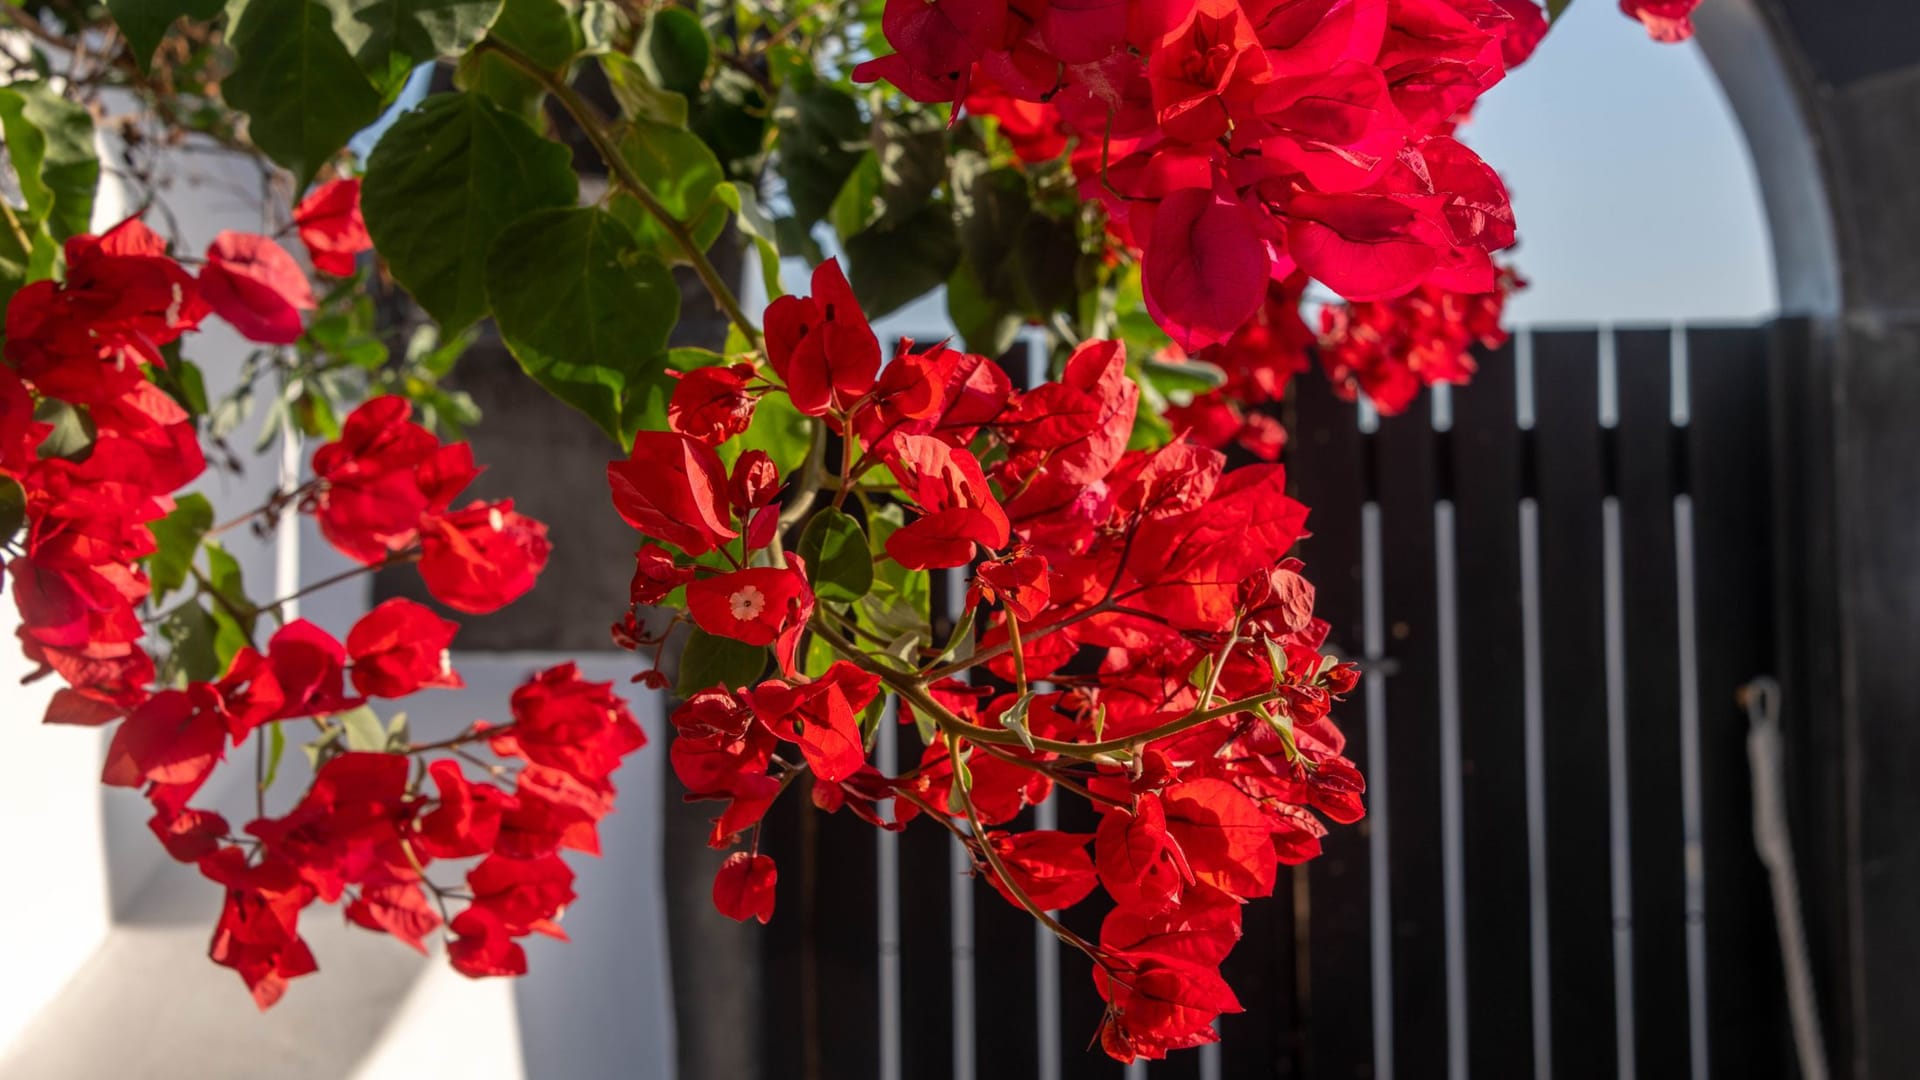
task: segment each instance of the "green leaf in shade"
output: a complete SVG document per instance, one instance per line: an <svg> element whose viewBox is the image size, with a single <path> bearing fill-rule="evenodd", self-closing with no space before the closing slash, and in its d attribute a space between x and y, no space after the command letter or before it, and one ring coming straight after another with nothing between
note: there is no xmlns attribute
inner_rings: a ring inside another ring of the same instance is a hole
<svg viewBox="0 0 1920 1080"><path fill-rule="evenodd" d="M175 509L165 517L148 525L156 541L156 551L149 557L147 569L151 585L153 603L158 604L171 592L182 587L188 581L202 539L213 524L213 510L207 499L198 492L177 496Z"/></svg>
<svg viewBox="0 0 1920 1080"><path fill-rule="evenodd" d="M575 206L579 190L567 148L539 136L525 121L471 92L436 95L395 122L370 155L362 193L362 207L370 234L393 274L450 335L487 314L487 258L496 240L507 227L537 210Z"/></svg>
<svg viewBox="0 0 1920 1080"><path fill-rule="evenodd" d="M711 61L712 46L697 16L683 8L661 5L649 16L637 53L637 59L657 86L686 96L690 100L697 96Z"/></svg>
<svg viewBox="0 0 1920 1080"><path fill-rule="evenodd" d="M525 371L554 395L589 416L613 438L624 443L623 408L630 385L663 366L665 345L679 313L679 290L666 266L642 248L628 227L606 211L592 208L544 209L502 231L489 257L487 284L501 336Z"/></svg>
<svg viewBox="0 0 1920 1080"><path fill-rule="evenodd" d="M4 127L5 142L28 213L57 241L88 231L100 168L94 147L94 127L88 109L65 99L42 81L23 81L0 87L0 126Z"/></svg>
<svg viewBox="0 0 1920 1080"><path fill-rule="evenodd" d="M765 154L770 109L766 97L752 79L739 71L723 67L715 71L705 93L701 95L689 120L690 128L712 148L730 177L751 184L759 175Z"/></svg>
<svg viewBox="0 0 1920 1080"><path fill-rule="evenodd" d="M18 535L26 522L26 499L24 490L17 480L9 476L0 476L0 544L11 543Z"/></svg>
<svg viewBox="0 0 1920 1080"><path fill-rule="evenodd" d="M53 427L37 449L38 457L44 460L56 458L78 462L83 461L91 454L97 434L93 420L85 410L57 398L43 398L35 407L34 420L49 424Z"/></svg>
<svg viewBox="0 0 1920 1080"><path fill-rule="evenodd" d="M382 752L386 750L388 739L386 727L376 713L369 707L364 705L336 715L332 719L344 730L346 746L350 751Z"/></svg>
<svg viewBox="0 0 1920 1080"><path fill-rule="evenodd" d="M660 88L647 74L638 62L623 54L609 53L598 58L615 100L625 118L684 127L688 118L688 101L683 96Z"/></svg>
<svg viewBox="0 0 1920 1080"><path fill-rule="evenodd" d="M1546 12L1550 22L1557 21L1571 5L1572 0L1545 0Z"/></svg>
<svg viewBox="0 0 1920 1080"><path fill-rule="evenodd" d="M480 39L502 9L502 0L323 0L330 12L333 32L377 87L387 90L397 89L417 65L445 56L459 56Z"/></svg>
<svg viewBox="0 0 1920 1080"><path fill-rule="evenodd" d="M928 203L907 219L891 225L880 223L847 240L845 248L851 264L849 280L867 316L876 319L910 303L946 282L960 260L960 247L948 208L943 203Z"/></svg>
<svg viewBox="0 0 1920 1080"><path fill-rule="evenodd" d="M201 23L213 19L223 10L224 0L106 0L109 12L127 40L132 56L142 72L148 70L152 58L167 30L182 16Z"/></svg>
<svg viewBox="0 0 1920 1080"><path fill-rule="evenodd" d="M510 46L552 74L563 75L570 61L582 48L580 29L560 0L507 0L486 32L487 38ZM540 82L493 51L473 49L460 59L455 78L458 87L484 96L496 104L537 123L537 105L545 91Z"/></svg>
<svg viewBox="0 0 1920 1080"><path fill-rule="evenodd" d="M788 86L773 114L779 134L776 144L780 170L800 228L809 228L826 214L865 151L869 132L854 98L846 92L815 81L810 85Z"/></svg>
<svg viewBox="0 0 1920 1080"><path fill-rule="evenodd" d="M725 175L711 150L696 136L684 128L637 119L619 139L619 151L644 184L675 219L685 223L697 246L705 252L725 228L729 207L717 194ZM668 263L686 260L685 253L660 221L623 191L612 200L612 211L630 226L644 247Z"/></svg>
<svg viewBox="0 0 1920 1080"><path fill-rule="evenodd" d="M320 167L336 155L352 136L379 118L383 98L335 34L329 11L313 0L248 0L233 18L228 39L236 57L232 72L220 83L225 102L248 116L250 140L273 160L296 174L295 190L304 190Z"/></svg>
<svg viewBox="0 0 1920 1080"><path fill-rule="evenodd" d="M756 682L767 663L768 651L765 647L751 645L729 638L709 634L696 627L692 631L681 657L677 691L684 698L702 690L722 685L730 689L744 688Z"/></svg>
<svg viewBox="0 0 1920 1080"><path fill-rule="evenodd" d="M159 673L161 681L168 685L181 685L195 681L207 681L218 678L224 669L217 656L218 623L198 601L181 604L170 612L157 628L158 636L166 643L167 648Z"/></svg>
<svg viewBox="0 0 1920 1080"><path fill-rule="evenodd" d="M946 284L946 298L948 315L969 351L989 356L1001 356L1012 344L1024 323L1024 319L1011 303L989 297L970 261L963 257Z"/></svg>
<svg viewBox="0 0 1920 1080"><path fill-rule="evenodd" d="M822 600L844 603L857 601L871 590L874 581L873 558L864 533L856 519L842 511L829 507L816 513L803 532L797 550L806 563L814 592Z"/></svg>
<svg viewBox="0 0 1920 1080"><path fill-rule="evenodd" d="M874 125L873 150L879 169L880 222L889 223L901 221L917 212L938 189L948 175L947 138L944 120L931 109L885 117Z"/></svg>

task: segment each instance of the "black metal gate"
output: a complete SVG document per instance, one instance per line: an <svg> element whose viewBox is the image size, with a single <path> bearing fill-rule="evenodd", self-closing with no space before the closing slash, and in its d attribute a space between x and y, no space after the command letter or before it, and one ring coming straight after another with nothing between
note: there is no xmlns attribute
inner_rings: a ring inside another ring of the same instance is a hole
<svg viewBox="0 0 1920 1080"><path fill-rule="evenodd" d="M1221 1020L1222 1044L1146 1068L1147 1077L1750 1078L1793 1074L1771 900L1752 839L1745 720L1736 688L1772 667L1771 532L1767 327L1532 331L1482 360L1472 387L1426 396L1406 415L1377 421L1305 377L1290 408L1292 482L1313 513L1302 551L1339 650L1364 661L1366 679L1339 716L1370 783L1368 821L1330 834L1323 855L1245 911L1245 936L1224 969L1248 1011ZM965 873L945 832L926 828L886 837L847 816L787 812L769 818L762 841L781 862L779 918L764 938L764 1059L818 1078L1118 1078L1125 1070L1088 1047L1101 1011L1083 962ZM1085 807L1063 804L1016 823L1092 831ZM912 750L885 743L877 754L886 771L911 764ZM1099 911L1068 913L1077 930L1097 930Z"/></svg>

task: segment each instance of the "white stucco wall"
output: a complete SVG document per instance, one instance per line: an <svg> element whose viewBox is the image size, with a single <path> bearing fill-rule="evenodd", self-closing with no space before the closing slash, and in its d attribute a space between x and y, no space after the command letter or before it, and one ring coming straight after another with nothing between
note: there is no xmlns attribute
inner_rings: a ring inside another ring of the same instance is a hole
<svg viewBox="0 0 1920 1080"><path fill-rule="evenodd" d="M220 902L217 888L168 859L144 826L150 810L136 793L99 785L104 732L39 723L53 680L21 688L26 665L12 640L17 617L9 600L0 610L0 878L0 1079L27 1080L78 1078L368 1080L453 1076L476 1080L672 1076L673 1043L659 874L661 785L665 748L658 701L627 683L635 665L628 655L455 654L468 689L427 693L405 703L417 738L451 736L477 717L505 718L510 691L533 670L577 658L589 677L617 682L654 740L618 775L622 810L602 825L603 859L572 856L580 899L563 920L573 942L530 941L527 979L469 981L436 956L423 959L390 938L348 926L335 908L311 907L302 922L322 971L296 982L276 1009L260 1015L237 977L204 956ZM194 154L166 199L186 251L199 251L221 228L261 229L255 168ZM263 543L239 529L222 538L241 561L251 593L263 599L346 566L306 521ZM200 482L221 521L259 505L281 479L272 451L239 477L211 472ZM215 398L233 383L248 346L212 321L186 345ZM366 589L358 583L302 600L300 613L341 636L366 606ZM242 764L222 769L196 804L223 809L236 823L252 816L251 769ZM291 746L268 809L281 813L305 783L305 763ZM109 226L125 214L126 202L110 177L103 185L95 227ZM233 439L243 453L253 443L250 430Z"/></svg>

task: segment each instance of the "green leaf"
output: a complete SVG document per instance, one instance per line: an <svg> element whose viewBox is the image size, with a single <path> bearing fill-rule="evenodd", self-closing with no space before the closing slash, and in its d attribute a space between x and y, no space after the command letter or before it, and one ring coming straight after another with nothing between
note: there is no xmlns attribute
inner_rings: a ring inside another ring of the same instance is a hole
<svg viewBox="0 0 1920 1080"><path fill-rule="evenodd" d="M151 584L153 603L158 604L171 592L182 587L188 580L202 539L213 523L213 509L208 500L198 492L177 496L175 509L165 517L148 525L156 541L156 551L149 557L147 569Z"/></svg>
<svg viewBox="0 0 1920 1080"><path fill-rule="evenodd" d="M798 412L785 394L769 394L759 401L747 431L716 448L724 463L731 469L741 454L750 449L759 449L768 454L783 477L792 475L803 463L811 447L813 421Z"/></svg>
<svg viewBox="0 0 1920 1080"><path fill-rule="evenodd" d="M1201 361L1189 360L1175 362L1149 360L1140 365L1141 376L1163 395L1185 394L1191 396L1205 393L1224 385L1226 375L1218 366Z"/></svg>
<svg viewBox="0 0 1920 1080"><path fill-rule="evenodd" d="M94 129L90 113L82 106L67 100L42 81L23 81L0 87L0 126L4 126L5 143L29 214L59 242L88 230L100 168L94 147Z"/></svg>
<svg viewBox="0 0 1920 1080"><path fill-rule="evenodd" d="M395 90L419 64L444 56L455 56L466 52L488 29L502 9L502 0L324 0L330 12L333 32L377 87Z"/></svg>
<svg viewBox="0 0 1920 1080"><path fill-rule="evenodd" d="M637 59L655 84L667 90L685 95L690 100L697 95L711 61L712 46L697 16L684 8L664 6L654 10L647 22L637 53Z"/></svg>
<svg viewBox="0 0 1920 1080"><path fill-rule="evenodd" d="M665 345L679 313L679 290L665 265L642 249L631 231L610 213L592 208L540 210L502 232L489 257L487 284L502 338L526 372L554 395L589 416L615 439L624 443L623 406L630 384L663 366Z"/></svg>
<svg viewBox="0 0 1920 1080"><path fill-rule="evenodd" d="M971 659L975 646L974 628L976 620L977 607L969 604L966 609L955 622L947 642L939 656L934 659L936 663L944 664L951 661Z"/></svg>
<svg viewBox="0 0 1920 1080"><path fill-rule="evenodd" d="M217 624L204 607L196 601L177 606L157 627L158 636L168 645L160 670L160 680L167 685L183 685L187 682L212 680L219 677L223 670L215 649L218 631Z"/></svg>
<svg viewBox="0 0 1920 1080"><path fill-rule="evenodd" d="M898 224L881 223L847 240L845 248L851 264L849 280L868 318L878 318L910 303L946 282L960 259L960 250L949 208L940 203L930 203Z"/></svg>
<svg viewBox="0 0 1920 1080"><path fill-rule="evenodd" d="M686 224L697 246L705 252L725 228L729 206L717 194L725 175L711 150L695 135L683 128L642 120L633 122L618 143L622 155L644 184L675 219ZM686 255L662 222L623 191L613 201L614 212L629 224L643 245L667 263L686 261Z"/></svg>
<svg viewBox="0 0 1920 1080"><path fill-rule="evenodd" d="M0 476L0 544L10 543L18 536L26 521L25 491L17 480L9 476Z"/></svg>
<svg viewBox="0 0 1920 1080"><path fill-rule="evenodd" d="M26 233L26 220L29 216L24 208L14 205L0 192L0 214L4 214L4 220L0 220L0 305L7 305L18 290L33 278L33 265L36 244L33 237ZM51 266L55 246L49 241L38 245L42 250L43 262ZM41 230L35 229L35 234L42 235Z"/></svg>
<svg viewBox="0 0 1920 1080"><path fill-rule="evenodd" d="M816 513L803 532L797 550L806 563L816 596L823 600L850 604L866 595L872 588L874 578L873 558L864 533L855 519L842 511L829 507Z"/></svg>
<svg viewBox="0 0 1920 1080"><path fill-rule="evenodd" d="M829 85L817 83L808 87L788 87L773 115L779 134L776 146L781 174L800 226L808 229L826 214L867 147L867 128L854 97Z"/></svg>
<svg viewBox="0 0 1920 1080"><path fill-rule="evenodd" d="M210 597L209 611L218 629L214 645L219 670L224 671L241 648L252 645L258 611L247 597L239 562L216 542L208 540L201 543L209 566L201 590Z"/></svg>
<svg viewBox="0 0 1920 1080"><path fill-rule="evenodd" d="M676 126L685 126L688 118L688 102L684 96L661 89L632 58L618 53L609 53L598 58L623 117L632 120L642 120Z"/></svg>
<svg viewBox="0 0 1920 1080"><path fill-rule="evenodd" d="M677 691L683 697L689 697L702 690L723 685L730 689L738 689L754 684L766 666L769 651L764 647L751 645L729 638L709 634L696 627L692 632L681 658Z"/></svg>
<svg viewBox="0 0 1920 1080"><path fill-rule="evenodd" d="M668 408L672 392L680 381L672 374L725 363L726 357L705 349L684 347L667 349L664 367L643 372L639 379L629 382L622 408L622 430L629 434L642 430L665 430L668 426Z"/></svg>
<svg viewBox="0 0 1920 1080"><path fill-rule="evenodd" d="M879 157L869 150L862 156L836 196L828 211L827 220L839 237L844 240L862 231L879 219L886 206L881 200L881 175Z"/></svg>
<svg viewBox="0 0 1920 1080"><path fill-rule="evenodd" d="M486 28L486 38L512 47L550 73L563 76L570 61L582 48L580 29L560 0L506 0L492 24ZM545 91L541 83L493 51L473 50L461 58L456 73L456 86L483 95L499 106L538 123L537 106Z"/></svg>
<svg viewBox="0 0 1920 1080"><path fill-rule="evenodd" d="M388 740L387 729L376 713L369 707L363 705L352 710L338 714L332 718L344 729L346 746L350 750L359 751L382 752L386 750Z"/></svg>
<svg viewBox="0 0 1920 1080"><path fill-rule="evenodd" d="M1547 16L1550 22L1557 21L1571 5L1572 0L1545 0Z"/></svg>
<svg viewBox="0 0 1920 1080"><path fill-rule="evenodd" d="M276 721L266 724L268 743L264 773L260 783L260 790L263 792L271 788L277 776L286 746L286 740L281 721Z"/></svg>
<svg viewBox="0 0 1920 1080"><path fill-rule="evenodd" d="M334 157L352 136L380 117L382 98L336 35L328 10L312 0L248 0L233 19L228 38L236 57L233 70L219 85L226 103L249 116L248 136L264 153L296 175L295 190L304 190L320 167Z"/></svg>
<svg viewBox="0 0 1920 1080"><path fill-rule="evenodd" d="M84 461L91 454L97 433L93 420L85 410L57 398L44 398L35 406L34 420L52 425L52 429L37 449L38 457L44 460L56 458L77 462Z"/></svg>
<svg viewBox="0 0 1920 1080"><path fill-rule="evenodd" d="M872 620L871 628L889 637L910 628L928 629L930 622L931 598L931 576L925 570L909 570L890 558L877 564L873 597L856 608L863 618ZM898 504L870 505L866 521L873 550L884 550L891 535L905 525L905 513ZM876 608L873 600L885 600L889 602L885 609Z"/></svg>
<svg viewBox="0 0 1920 1080"><path fill-rule="evenodd" d="M109 12L127 40L133 57L142 72L148 70L152 58L167 30L180 18L185 17L197 22L211 21L220 13L225 0L106 0Z"/></svg>
<svg viewBox="0 0 1920 1080"><path fill-rule="evenodd" d="M542 208L574 207L579 196L568 149L539 136L526 122L473 93L438 94L395 122L370 155L362 193L362 207L372 239L394 275L450 335L487 314L487 258L497 238L511 224Z"/></svg>
<svg viewBox="0 0 1920 1080"><path fill-rule="evenodd" d="M752 240L755 246L760 264L763 286L770 300L785 295L780 280L780 256L775 239L775 224L765 213L749 188L735 182L728 182L716 187L716 197L734 212L737 230Z"/></svg>

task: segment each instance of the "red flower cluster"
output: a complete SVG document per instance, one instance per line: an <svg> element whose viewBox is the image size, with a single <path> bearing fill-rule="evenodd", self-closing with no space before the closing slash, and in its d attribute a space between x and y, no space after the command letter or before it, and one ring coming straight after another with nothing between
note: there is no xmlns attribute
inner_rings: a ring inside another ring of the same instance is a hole
<svg viewBox="0 0 1920 1080"><path fill-rule="evenodd" d="M301 509L315 513L323 535L341 552L366 565L416 560L431 595L456 610L479 615L499 609L529 591L551 553L545 524L514 512L512 501L471 502L459 510L450 510L451 502L479 473L467 443L442 444L430 431L409 419L410 405L404 399L388 396L370 399L347 416L339 439L320 446L313 455L314 480L308 485Z"/></svg>
<svg viewBox="0 0 1920 1080"><path fill-rule="evenodd" d="M194 275L167 256L165 243L138 220L129 220L100 236L78 236L66 243L67 279L29 283L16 294L6 314L6 365L0 368L0 468L25 494L26 530L8 566L21 619L19 635L27 657L68 684L52 699L48 719L97 725L144 701L156 667L140 643L144 631L137 608L150 592L140 561L156 549L148 525L173 510L171 494L205 469L194 424L185 409L145 376L144 366L164 364L161 349L201 323L211 310ZM40 417L59 417L69 432L92 429L91 441L50 441L55 426Z"/></svg>
<svg viewBox="0 0 1920 1080"><path fill-rule="evenodd" d="M1526 285L1511 269L1503 269L1495 292L1463 294L1425 285L1406 295L1384 301L1330 305L1321 312L1320 360L1337 394L1349 401L1363 391L1381 413L1393 416L1405 410L1422 388L1439 383L1465 385L1476 369L1471 347L1498 348L1509 336L1500 323L1506 298Z"/></svg>
<svg viewBox="0 0 1920 1080"><path fill-rule="evenodd" d="M338 278L353 275L357 255L372 249L371 239L361 214L359 202L361 182L358 178L347 178L328 182L316 188L296 206L293 217L298 233L315 269Z"/></svg>
<svg viewBox="0 0 1920 1080"><path fill-rule="evenodd" d="M1039 136L1051 128L1078 137L1074 163L1086 197L1104 203L1115 237L1140 251L1147 306L1176 342L1189 351L1228 340L1261 309L1270 281L1282 281L1298 269L1350 300L1387 299L1424 282L1464 293L1494 289L1493 253L1515 242L1513 216L1499 176L1450 133L1455 123L1526 48L1507 48L1509 33L1538 40L1539 10L1521 19L1497 0L1143 0L1095 5L974 0L887 0L882 26L896 53L860 65L856 80L886 79L916 101L962 103L1005 119L1023 150L1057 154L1059 141Z"/></svg>
<svg viewBox="0 0 1920 1080"><path fill-rule="evenodd" d="M612 810L614 790L609 778L625 755L645 744L644 734L610 684L587 682L570 663L540 673L513 694L513 723L497 727L482 725L451 741L379 752L349 750L326 757L304 797L285 816L256 818L236 838L222 815L183 806L190 793L169 780L186 761L210 769L228 727L244 720L222 702L222 685L159 694L117 732L106 778L110 784L147 782L158 811L151 825L171 854L227 888L211 951L214 962L236 969L262 1009L279 1000L289 979L318 969L299 931L299 916L312 902L342 903L348 920L425 951L424 938L444 926L451 932L448 954L455 969L473 977L523 974L527 959L517 939L534 932L565 938L556 920L574 898L572 874L559 851L598 853L597 822ZM284 674L318 679L315 697L266 712L269 720L340 704L342 660L351 666L354 684L395 674L392 652L343 655L322 632L296 622L276 634L268 663L243 693L249 710L260 710L258 695ZM413 775L413 760L434 751L481 743L519 766L507 787L468 778L455 758L441 757L425 767L435 792L430 796ZM400 662L401 691L458 684L442 655L437 661ZM459 894L430 880L427 869L437 861L476 859L465 873L464 909L448 918L447 900ZM172 745L203 726L208 730L194 759L163 748L152 762L138 750ZM421 609L399 614L383 605L354 628L350 642L375 620L433 619ZM371 631L382 638L396 626Z"/></svg>
<svg viewBox="0 0 1920 1080"><path fill-rule="evenodd" d="M1118 342L1090 341L1072 353L1059 380L1019 393L989 360L936 345L877 370L872 332L831 262L816 272L813 297L780 299L769 313L768 371L725 369L731 413L782 390L840 434L844 450L831 522L885 539L853 560L900 572L974 565L963 624L979 630L963 660L910 635L887 646L824 548L818 568L781 552L772 467L756 450L741 454L729 475L696 408L681 409L680 432L641 435L629 460L608 466L615 507L643 536L630 601L655 605L684 588L689 619L708 635L773 653L692 695L673 715L672 766L691 798L718 802L710 844L732 849L713 884L716 907L736 919L772 917L777 867L757 846L757 824L787 788L804 779L813 804L895 830L924 815L963 838L981 875L1012 903L1038 915L1104 890L1117 905L1094 942L1057 930L1088 955L1109 1007L1102 1044L1123 1061L1210 1041L1214 1017L1239 1007L1216 969L1239 935L1239 904L1274 891L1278 867L1317 855L1325 819L1357 821L1363 785L1327 712L1358 676L1322 650L1328 627L1312 617L1313 591L1287 553L1303 532L1306 509L1286 496L1284 473L1272 464L1226 473L1222 454L1181 439L1154 450L1128 450L1139 398ZM883 688L901 696L903 719L933 733L916 768L888 777L866 760ZM1057 787L1089 799L1103 816L1096 835L998 830ZM887 517L861 491L890 491L908 519ZM615 637L632 646L666 640L642 634L631 611ZM1007 688L975 687L952 677L980 666Z"/></svg>
<svg viewBox="0 0 1920 1080"><path fill-rule="evenodd" d="M453 965L471 976L525 971L519 938L534 931L559 935L555 919L574 893L560 849L598 852L596 825L613 808L612 772L645 738L611 684L585 682L571 664L545 671L514 693L510 725L477 725L452 740L416 746L363 710L368 701L463 685L449 658L457 626L411 600L392 599L371 610L341 641L303 619L284 623L262 648L239 646L217 678L161 685L144 641L153 620L147 564L159 549L153 525L175 509L174 493L205 470L193 417L148 376L168 347L215 312L257 342L294 341L312 292L291 257L265 237L221 233L197 277L167 255L165 242L135 219L98 236L77 236L66 245L66 277L21 288L6 314L6 363L0 366L0 479L24 495L25 534L5 541L26 656L66 684L53 695L48 721L102 726L116 721L101 780L143 791L155 810L149 825L168 853L226 888L210 956L239 973L263 1009L317 963L299 933L299 916L315 900L344 903L347 919L416 946L447 920L449 895L468 900L451 922ZM466 444L445 445L410 419L406 400L382 396L353 411L340 438L315 452L314 480L262 509L298 502L339 549L369 565L418 560L430 593L463 612L493 611L526 591L547 560L545 528L501 503L449 507L477 472ZM266 776L260 776L261 812L237 834L219 812L190 805L229 751L252 738L283 746L273 725L298 718L320 726L313 783L285 816L265 813ZM334 257L333 271L350 272L358 217L352 185L330 184L302 204L301 233L316 257ZM413 770L429 753L466 754L483 743L518 770L493 765L486 781L469 780L451 756ZM276 608L221 591L212 599L242 629ZM474 860L461 895L425 876L436 860Z"/></svg>

